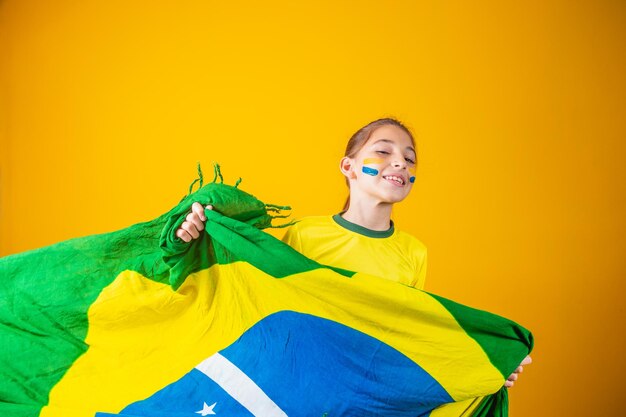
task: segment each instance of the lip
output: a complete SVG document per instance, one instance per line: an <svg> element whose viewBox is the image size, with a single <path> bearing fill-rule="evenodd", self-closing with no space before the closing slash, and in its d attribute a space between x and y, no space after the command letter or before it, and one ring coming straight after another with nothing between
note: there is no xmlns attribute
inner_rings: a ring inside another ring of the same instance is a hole
<svg viewBox="0 0 626 417"><path fill-rule="evenodd" d="M404 187L406 186L408 182L408 178L404 175L399 173L389 173L387 174L383 174L381 177L388 182L397 187ZM404 184L400 184L393 180L385 178L385 177L389 177L387 176L393 176L401 178Z"/></svg>

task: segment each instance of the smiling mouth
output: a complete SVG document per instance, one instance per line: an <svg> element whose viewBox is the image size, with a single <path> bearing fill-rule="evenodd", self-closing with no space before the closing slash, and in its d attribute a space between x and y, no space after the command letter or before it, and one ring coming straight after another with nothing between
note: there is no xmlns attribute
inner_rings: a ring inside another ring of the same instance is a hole
<svg viewBox="0 0 626 417"><path fill-rule="evenodd" d="M392 175L386 175L388 176L383 176L384 179L391 181L397 184L402 186L405 184L405 180L401 177Z"/></svg>

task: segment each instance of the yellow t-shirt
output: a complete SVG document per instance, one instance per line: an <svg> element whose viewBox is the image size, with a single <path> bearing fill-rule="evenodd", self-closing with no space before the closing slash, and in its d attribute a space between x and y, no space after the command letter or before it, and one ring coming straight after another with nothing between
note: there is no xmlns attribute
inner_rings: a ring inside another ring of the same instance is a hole
<svg viewBox="0 0 626 417"><path fill-rule="evenodd" d="M361 272L388 279L423 290L425 280L427 253L425 245L411 235L395 229L393 223L388 231L374 231L347 221L337 214L333 216L320 216L304 218L287 230L282 240L304 255L322 264L357 272Z"/></svg>

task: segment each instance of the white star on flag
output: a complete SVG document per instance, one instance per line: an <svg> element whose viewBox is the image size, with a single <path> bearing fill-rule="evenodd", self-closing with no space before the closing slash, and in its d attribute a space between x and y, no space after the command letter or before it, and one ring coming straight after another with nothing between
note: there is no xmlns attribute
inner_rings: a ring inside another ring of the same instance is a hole
<svg viewBox="0 0 626 417"><path fill-rule="evenodd" d="M201 416L206 416L210 414L212 415L216 415L216 414L213 410L217 403L214 403L210 406L207 405L205 401L203 404L203 409L199 411L196 411L197 414L201 414Z"/></svg>

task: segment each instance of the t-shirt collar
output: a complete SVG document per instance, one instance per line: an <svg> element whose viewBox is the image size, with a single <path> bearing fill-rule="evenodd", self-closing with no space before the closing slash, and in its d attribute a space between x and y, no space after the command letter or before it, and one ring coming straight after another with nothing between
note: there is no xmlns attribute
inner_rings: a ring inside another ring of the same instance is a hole
<svg viewBox="0 0 626 417"><path fill-rule="evenodd" d="M394 232L394 226L393 221L390 221L390 228L386 230L382 231L374 230L370 229L351 222L345 219L340 215L345 212L341 212L332 216L332 219L340 226L346 229L351 231L368 237L377 238L383 238L390 237Z"/></svg>

